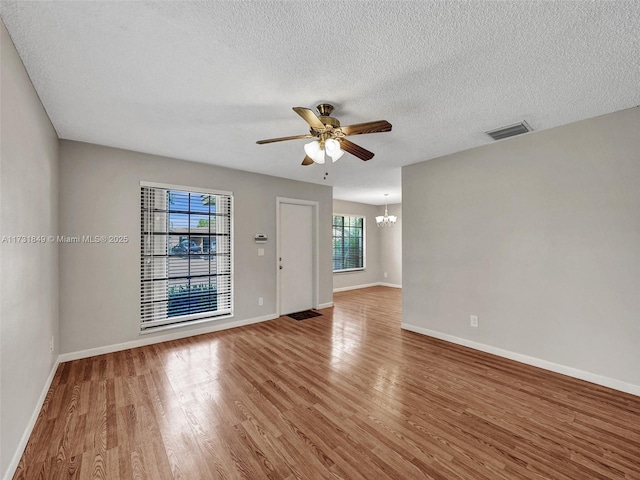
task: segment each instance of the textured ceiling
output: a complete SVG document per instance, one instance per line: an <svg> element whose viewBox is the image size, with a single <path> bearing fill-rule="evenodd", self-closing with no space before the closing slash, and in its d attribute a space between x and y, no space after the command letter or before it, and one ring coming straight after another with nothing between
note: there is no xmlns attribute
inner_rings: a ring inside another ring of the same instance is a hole
<svg viewBox="0 0 640 480"><path fill-rule="evenodd" d="M374 204L384 204L384 193L390 193L389 204L401 201L400 167L492 142L483 132L525 119L537 131L640 105L640 1L479 2L427 1L369 1L211 2L1 1L0 12L39 95L60 137L173 157L334 186L334 198ZM343 125L385 119L393 124L393 132L349 137L377 155L365 163L348 154L330 167L325 181L323 166L301 167L304 140L256 146L255 140L307 133L307 124L290 109L294 106L312 107L325 100L337 106L334 114Z"/></svg>

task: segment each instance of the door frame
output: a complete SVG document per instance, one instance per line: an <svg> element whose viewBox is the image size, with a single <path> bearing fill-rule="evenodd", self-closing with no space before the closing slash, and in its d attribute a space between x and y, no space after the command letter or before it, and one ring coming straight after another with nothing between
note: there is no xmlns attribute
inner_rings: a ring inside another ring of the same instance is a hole
<svg viewBox="0 0 640 480"><path fill-rule="evenodd" d="M276 271L276 315L281 317L281 272L279 268L281 253L281 241L282 237L280 208L282 204L288 204L308 206L312 207L312 262L313 266L312 277L312 301L314 310L318 308L319 296L319 201L314 201L281 197L276 197L276 263L275 267Z"/></svg>

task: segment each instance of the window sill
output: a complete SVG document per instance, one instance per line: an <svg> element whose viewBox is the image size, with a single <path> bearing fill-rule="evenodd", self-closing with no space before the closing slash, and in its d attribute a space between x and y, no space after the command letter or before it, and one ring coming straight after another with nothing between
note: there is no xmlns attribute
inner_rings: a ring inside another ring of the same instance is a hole
<svg viewBox="0 0 640 480"><path fill-rule="evenodd" d="M362 272L366 271L366 268L355 268L357 269L353 269L337 270L333 271L333 274L345 274Z"/></svg>
<svg viewBox="0 0 640 480"><path fill-rule="evenodd" d="M212 317L208 317L200 319L165 325L143 329L139 330L141 335L149 334L179 328L189 327L197 325L201 325L207 323L211 323L216 322L222 320L226 320L234 317L233 313Z"/></svg>

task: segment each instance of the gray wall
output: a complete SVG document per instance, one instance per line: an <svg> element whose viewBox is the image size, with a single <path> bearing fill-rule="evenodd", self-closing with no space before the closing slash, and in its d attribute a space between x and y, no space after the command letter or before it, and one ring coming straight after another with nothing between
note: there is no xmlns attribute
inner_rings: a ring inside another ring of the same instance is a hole
<svg viewBox="0 0 640 480"><path fill-rule="evenodd" d="M474 341L640 387L640 165L640 108L634 108L542 132L535 133L406 167L402 169L404 226L403 235L403 321L408 326ZM480 328L472 329L469 325L469 314L479 314Z"/></svg>
<svg viewBox="0 0 640 480"><path fill-rule="evenodd" d="M384 214L384 206L377 206L355 202L350 202L336 199L333 203L333 210L334 214L357 215L366 217L366 269L361 271L338 273L333 273L333 281L334 291L344 290L381 283L400 287L402 283L402 204L388 205L389 215L395 215L399 218L393 227L378 228L374 217ZM383 275L387 271L387 278Z"/></svg>
<svg viewBox="0 0 640 480"><path fill-rule="evenodd" d="M19 455L23 435L33 421L49 378L56 364L57 347L51 355L48 344L52 335L58 341L58 250L55 242L39 243L11 243L1 242L0 247L0 449L0 479L10 474L8 470L14 456ZM49 236L57 234L58 162L58 139L13 45L4 24L0 21L0 101L1 105L0 168L1 175L0 212L0 229L2 237L17 235Z"/></svg>
<svg viewBox="0 0 640 480"><path fill-rule="evenodd" d="M70 141L60 141L60 232L65 235L128 235L131 241L125 244L66 244L60 246L61 353L75 352L129 342L149 339L149 335L139 336L140 225L140 180L229 191L234 193L235 215L235 258L234 263L235 317L221 324L273 315L276 311L276 196L320 201L320 269L319 304L332 303L331 240L332 188L328 187L129 151ZM258 246L265 249L265 255L258 258L254 237L256 233L266 233L269 239L268 244ZM179 329L184 332L201 329L201 325ZM258 296L264 297L264 306L258 306ZM166 331L154 335L167 335Z"/></svg>
<svg viewBox="0 0 640 480"><path fill-rule="evenodd" d="M396 224L392 227L378 228L378 232L380 245L380 282L395 286L402 286L402 204L396 204L392 205L388 205L388 214L397 216ZM378 208L378 215L384 215L384 205ZM386 277L383 275L387 273Z"/></svg>

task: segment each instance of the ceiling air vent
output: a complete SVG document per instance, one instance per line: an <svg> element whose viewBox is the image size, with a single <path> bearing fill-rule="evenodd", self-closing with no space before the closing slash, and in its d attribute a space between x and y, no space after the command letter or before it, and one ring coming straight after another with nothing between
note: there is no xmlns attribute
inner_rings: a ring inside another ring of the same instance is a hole
<svg viewBox="0 0 640 480"><path fill-rule="evenodd" d="M486 132L489 136L495 140L499 140L510 137L518 135L532 131L532 128L524 120L522 122L510 125L489 131Z"/></svg>

